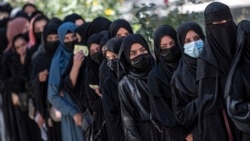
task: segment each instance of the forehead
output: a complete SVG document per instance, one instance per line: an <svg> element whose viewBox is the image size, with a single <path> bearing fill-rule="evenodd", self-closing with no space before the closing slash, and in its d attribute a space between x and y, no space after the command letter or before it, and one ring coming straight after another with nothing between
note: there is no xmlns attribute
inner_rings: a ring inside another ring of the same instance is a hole
<svg viewBox="0 0 250 141"><path fill-rule="evenodd" d="M140 43L133 43L131 46L130 51L134 51L138 50L143 47Z"/></svg>

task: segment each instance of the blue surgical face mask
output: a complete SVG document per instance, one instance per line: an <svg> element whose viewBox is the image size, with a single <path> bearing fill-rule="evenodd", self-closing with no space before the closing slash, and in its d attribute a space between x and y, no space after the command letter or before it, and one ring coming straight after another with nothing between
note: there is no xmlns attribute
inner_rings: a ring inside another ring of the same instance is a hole
<svg viewBox="0 0 250 141"><path fill-rule="evenodd" d="M203 44L203 40L199 39L201 40L194 41L189 43L184 44L184 53L191 57L195 58L199 58L198 57L200 54L203 48L204 42Z"/></svg>

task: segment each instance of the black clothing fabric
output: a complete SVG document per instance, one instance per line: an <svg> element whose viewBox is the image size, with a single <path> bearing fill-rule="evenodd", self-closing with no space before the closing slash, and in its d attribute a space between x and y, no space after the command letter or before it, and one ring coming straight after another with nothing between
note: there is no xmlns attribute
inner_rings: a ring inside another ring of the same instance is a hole
<svg viewBox="0 0 250 141"><path fill-rule="evenodd" d="M30 51L27 51L24 64L21 64L21 62L18 55L15 53L9 56L8 63L9 68L6 68L5 71L9 71L8 73L4 72L4 74L9 74L5 82L6 83L5 87L6 91L5 91L9 96L7 100L9 101L8 106L12 107L7 111L9 112L9 116L7 116L11 119L8 119L10 127L9 128L9 135L14 139L22 141L27 141L40 140L40 131L37 125L34 121L30 119L28 115L28 111L24 110L21 106L14 106L12 103L11 97L12 93L16 93L18 96L21 103L26 101L22 101L22 95L19 95L24 92L27 97L31 97L30 93L29 84L31 65L31 55Z"/></svg>
<svg viewBox="0 0 250 141"><path fill-rule="evenodd" d="M88 23L85 23L77 28L76 30L76 34L77 33L80 35L81 39L80 44L87 45L87 31L90 25L90 22L86 22Z"/></svg>
<svg viewBox="0 0 250 141"><path fill-rule="evenodd" d="M104 141L108 140L108 137L105 122L103 110L102 101L101 97L96 94L95 90L92 89L88 86L91 85L98 85L99 83L99 64L92 60L91 56L89 53L89 58L87 64L87 73L85 81L85 89L87 96L90 110L94 113L93 133L94 137L97 133L98 132L100 132L100 134L96 140L100 141ZM100 34L94 34L88 39L87 44L89 49L91 47L89 46L93 43L99 44L100 41L102 37ZM101 52L102 51L98 52L101 53Z"/></svg>
<svg viewBox="0 0 250 141"><path fill-rule="evenodd" d="M218 14L221 20L229 20L225 23L217 24L205 24L206 33L206 37L204 46L202 51L198 59L197 64L197 74L196 78L198 85L198 105L199 103L198 121L200 136L200 140L205 141L215 141L228 140L230 135L230 134L226 128L227 123L225 117L229 116L223 116L223 110L225 110L225 106L224 93L226 81L233 57L234 55L236 39L236 26L232 19L228 19L228 15L231 15L228 6L222 3L217 2L213 2L207 6L204 13L205 19L207 18L210 20L214 18L211 22L217 22ZM228 118L228 124L230 125L234 139L234 140L238 140L238 135L237 130L232 123L232 121ZM222 14L221 11L225 11L226 13Z"/></svg>
<svg viewBox="0 0 250 141"><path fill-rule="evenodd" d="M117 37L116 36L116 35L119 29L122 28L126 29L127 30L129 34L133 34L133 31L129 23L127 23L129 22L123 19L118 19L114 21L113 21L110 26L109 29L109 38Z"/></svg>
<svg viewBox="0 0 250 141"><path fill-rule="evenodd" d="M122 125L121 116L120 104L119 100L118 89L118 84L117 75L115 71L111 71L111 70L107 65L109 72L110 70L109 76L107 76L103 84L102 99L103 103L103 107L106 124L109 137L110 141L124 141L124 137ZM112 38L106 43L107 50L117 54L119 53L119 50L123 39L121 38Z"/></svg>
<svg viewBox="0 0 250 141"><path fill-rule="evenodd" d="M76 20L80 20L79 19L83 20L84 23L84 19L79 15L75 13L74 13L72 14L71 14L65 17L63 21L64 22L71 22L75 24Z"/></svg>
<svg viewBox="0 0 250 141"><path fill-rule="evenodd" d="M163 135L161 140L175 141L180 140L184 140L187 134L187 132L184 127L180 126L176 121L173 112L172 104L171 87L170 83L174 72L178 65L179 59L180 59L180 55L178 56L180 53L180 50L178 46L174 46L173 48L178 48L179 52L178 54L172 54L177 57L176 58L176 59L165 61L162 56L160 56L161 49L160 48L161 39L165 36L170 36L177 44L176 36L176 32L172 27L165 25L158 27L154 34L155 52L157 60L158 60L156 65L154 67L149 74L148 79L148 87L150 95L149 96L150 103L152 112L152 116L157 119L158 123L162 125L163 131Z"/></svg>
<svg viewBox="0 0 250 141"><path fill-rule="evenodd" d="M250 129L249 122L248 122L250 117L249 114L249 98L250 100L249 93L249 87L248 89L250 79L249 74L250 58L249 60L250 46L250 22L248 21L242 21L242 22L238 24L237 39L237 51L233 61L231 69L228 76L226 85L225 90L225 95L227 107L227 111L229 116L232 120L238 129L242 132L242 136L243 136L241 140L244 141L250 140Z"/></svg>
<svg viewBox="0 0 250 141"><path fill-rule="evenodd" d="M86 39L87 41L89 37L93 34L98 33L105 30L109 30L109 27L111 23L112 22L107 19L103 17L98 17L96 18L92 21L88 27L88 30L86 35Z"/></svg>
<svg viewBox="0 0 250 141"><path fill-rule="evenodd" d="M197 59L189 57L189 56L184 53L183 49L185 42L186 34L191 30L198 34L203 41L205 37L201 28L197 23L191 22L186 22L179 26L177 33L178 46L180 47L182 53L182 57L179 63L179 65L173 75L171 85L172 83L172 91L173 111L178 122L185 127L188 132L188 133L192 133L194 141L198 141L199 139L199 135L197 131L198 127L198 109L197 105L198 93L197 94L198 88L196 82Z"/></svg>
<svg viewBox="0 0 250 141"><path fill-rule="evenodd" d="M141 35L137 34L131 34L126 36L123 42L118 56L121 67L118 73L124 76L120 76L118 87L118 91L120 100L121 112L125 138L125 141L160 141L160 132L154 126L153 121L151 114L149 98L149 93L147 83L148 79L147 78L149 72L154 65L154 61L153 57L150 53L149 48L146 41ZM133 43L138 43L144 47L148 52L147 54L151 57L150 63L144 71L139 71L132 66L130 58L130 50Z"/></svg>
<svg viewBox="0 0 250 141"><path fill-rule="evenodd" d="M60 122L53 122L53 126L51 128L49 125L48 120L51 119L49 112L49 110L51 107L47 99L48 77L45 82L40 82L39 79L39 73L45 70L49 71L53 56L55 52L56 51L52 51L47 47L46 43L47 44L46 38L51 34L57 34L57 30L59 26L59 25L54 23L50 23L45 26L43 34L43 40L44 44L45 52L40 54L40 55L33 60L32 65L33 63L32 73L33 91L34 89L33 95L35 99L35 101L37 112L39 112L45 121L48 129L48 141L53 141L62 140L61 135L61 127ZM57 48L59 44L55 47L56 48Z"/></svg>

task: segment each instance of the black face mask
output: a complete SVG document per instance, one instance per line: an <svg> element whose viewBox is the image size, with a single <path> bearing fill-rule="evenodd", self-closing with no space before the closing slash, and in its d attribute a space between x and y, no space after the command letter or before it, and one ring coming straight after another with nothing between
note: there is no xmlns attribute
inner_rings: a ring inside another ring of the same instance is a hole
<svg viewBox="0 0 250 141"><path fill-rule="evenodd" d="M74 41L68 42L64 42L65 47L72 52L74 51L74 45L79 41L75 40Z"/></svg>
<svg viewBox="0 0 250 141"><path fill-rule="evenodd" d="M95 63L100 64L103 60L104 59L103 55L101 51L100 51L96 53L92 55L91 54L91 58Z"/></svg>
<svg viewBox="0 0 250 141"><path fill-rule="evenodd" d="M162 49L160 50L160 54L162 58L164 61L169 63L174 62L180 58L181 54L180 49L176 46L174 46L170 48Z"/></svg>
<svg viewBox="0 0 250 141"><path fill-rule="evenodd" d="M108 60L107 63L107 65L112 71L117 72L118 68L117 69L118 63L118 59L111 59L113 60Z"/></svg>
<svg viewBox="0 0 250 141"><path fill-rule="evenodd" d="M138 70L144 71L142 70L144 70L150 65L151 59L151 55L147 53L148 54L142 54L130 60L131 62L132 67Z"/></svg>
<svg viewBox="0 0 250 141"><path fill-rule="evenodd" d="M40 42L41 40L42 32L36 32L34 33L35 35L36 40Z"/></svg>
<svg viewBox="0 0 250 141"><path fill-rule="evenodd" d="M45 47L46 52L54 54L56 51L59 45L59 40L57 41L51 41L53 42L49 41L46 42L44 47Z"/></svg>

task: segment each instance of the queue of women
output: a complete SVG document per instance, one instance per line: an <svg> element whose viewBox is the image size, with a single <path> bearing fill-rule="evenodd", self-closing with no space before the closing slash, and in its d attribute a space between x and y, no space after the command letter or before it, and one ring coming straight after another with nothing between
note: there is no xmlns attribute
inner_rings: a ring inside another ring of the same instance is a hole
<svg viewBox="0 0 250 141"><path fill-rule="evenodd" d="M7 20L4 18L6 28L1 28L1 46L8 42L2 49L0 78L1 82L1 94L3 98L3 108L6 137L11 141L121 141L250 141L250 106L249 97L250 89L248 85L250 81L250 21L245 20L236 25L231 14L229 7L223 3L213 2L207 6L204 12L205 28L205 33L199 24L189 21L181 24L176 30L168 25L163 25L157 28L154 33L154 52L150 52L150 48L144 37L139 34L134 34L130 25L125 19L118 19L112 22L103 17L98 17L87 23L80 15L74 14L68 15L62 20L55 18L49 19L32 4L26 4L23 9Z"/></svg>

